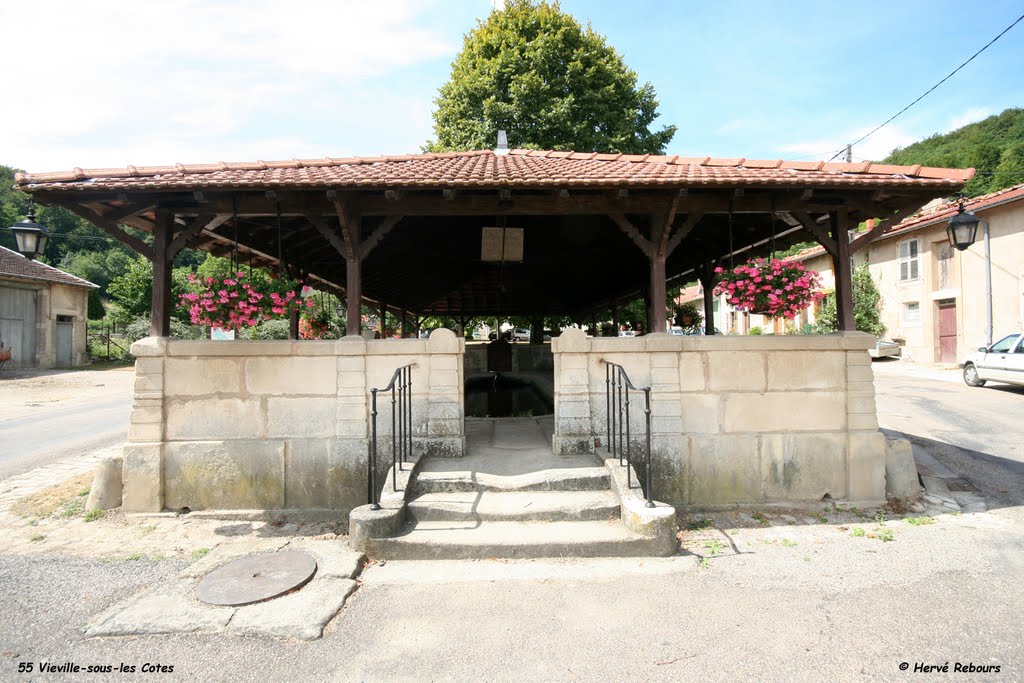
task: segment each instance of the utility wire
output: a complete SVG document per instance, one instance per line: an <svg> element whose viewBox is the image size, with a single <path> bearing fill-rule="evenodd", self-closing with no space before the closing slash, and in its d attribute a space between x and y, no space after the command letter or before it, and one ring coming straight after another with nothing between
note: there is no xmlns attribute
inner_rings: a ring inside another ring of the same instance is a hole
<svg viewBox="0 0 1024 683"><path fill-rule="evenodd" d="M941 80L920 96L884 122L862 137L850 144L851 146L856 145L863 141L894 120L928 95L967 65L1005 34L1024 19L1023 14L963 63Z"/></svg>

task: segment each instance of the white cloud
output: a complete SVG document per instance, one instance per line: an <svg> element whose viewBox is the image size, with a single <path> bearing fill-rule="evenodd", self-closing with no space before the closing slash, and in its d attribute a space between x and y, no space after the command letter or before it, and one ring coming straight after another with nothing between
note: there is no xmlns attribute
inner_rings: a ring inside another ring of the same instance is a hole
<svg viewBox="0 0 1024 683"><path fill-rule="evenodd" d="M855 161L864 160L879 160L886 157L897 147L904 147L918 140L919 136L912 135L897 125L889 124L876 132L853 148L852 155ZM845 149L847 142L856 140L870 132L871 127L849 131L841 136L830 140L824 139L780 145L777 149L788 158L806 157L828 161L833 155L842 150L836 160L840 161L845 160Z"/></svg>
<svg viewBox="0 0 1024 683"><path fill-rule="evenodd" d="M976 108L971 108L962 114L951 119L951 120L946 132L958 129L971 123L979 121L991 115L991 111L986 108L978 107Z"/></svg>
<svg viewBox="0 0 1024 683"><path fill-rule="evenodd" d="M414 144L422 144L429 131L429 95L421 103L395 97L368 99L364 93L402 69L453 56L459 44L424 20L441 8L436 1L384 0L365 2L259 0L242 2L202 0L180 0L174 3L107 0L86 3L75 1L37 3L1 3L0 10L9 65L22 75L12 102L0 110L0 162L38 171L72 167L306 156L339 155L345 151L323 148L342 139L357 141L367 136L359 127L400 120L404 129L410 128L405 117L381 107L397 104L426 117ZM335 119L357 126L324 134ZM410 151L408 146L387 151Z"/></svg>

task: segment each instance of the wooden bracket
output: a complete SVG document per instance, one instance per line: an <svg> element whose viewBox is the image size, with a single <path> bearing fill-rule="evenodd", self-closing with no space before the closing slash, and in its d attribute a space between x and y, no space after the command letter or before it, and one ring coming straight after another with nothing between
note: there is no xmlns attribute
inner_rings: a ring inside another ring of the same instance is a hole
<svg viewBox="0 0 1024 683"><path fill-rule="evenodd" d="M801 211L795 211L790 214L805 228L813 234L815 238L826 250L830 255L835 256L838 252L838 245L836 240L829 234L827 229L818 224L808 213Z"/></svg>
<svg viewBox="0 0 1024 683"><path fill-rule="evenodd" d="M218 215L200 215L174 238L167 248L168 257L172 259L185 247L191 238L204 231L212 231L227 222L232 217L228 214L220 214Z"/></svg>
<svg viewBox="0 0 1024 683"><path fill-rule="evenodd" d="M905 207L888 216L882 220L878 221L872 229L856 237L850 244L849 248L851 255L866 247L872 242L883 236L884 232L893 226L898 224L915 213L918 209L917 207Z"/></svg>
<svg viewBox="0 0 1024 683"><path fill-rule="evenodd" d="M69 204L65 208L88 221L127 246L134 251L153 261L155 257L153 248L141 240L125 232L114 222L110 221L103 216L81 205Z"/></svg>
<svg viewBox="0 0 1024 683"><path fill-rule="evenodd" d="M608 215L618 226L637 246L649 258L653 258L654 254L654 245L642 235L638 229L621 213L613 213Z"/></svg>
<svg viewBox="0 0 1024 683"><path fill-rule="evenodd" d="M685 221L667 243L667 250L666 255L671 255L683 240L695 227L705 214L702 213L693 213L688 215Z"/></svg>
<svg viewBox="0 0 1024 683"><path fill-rule="evenodd" d="M359 256L361 260L365 259L374 248L378 245L385 235L393 229L405 216L387 216L381 223L360 246Z"/></svg>

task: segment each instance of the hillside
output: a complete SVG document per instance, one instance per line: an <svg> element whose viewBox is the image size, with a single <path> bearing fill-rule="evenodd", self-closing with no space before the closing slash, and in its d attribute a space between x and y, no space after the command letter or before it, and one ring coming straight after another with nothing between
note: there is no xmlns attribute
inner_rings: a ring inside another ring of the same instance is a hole
<svg viewBox="0 0 1024 683"><path fill-rule="evenodd" d="M918 164L942 167L975 167L978 175L964 188L967 196L976 196L1024 182L1024 109L1014 108L943 135L935 135L901 149L894 150L883 162L910 165Z"/></svg>

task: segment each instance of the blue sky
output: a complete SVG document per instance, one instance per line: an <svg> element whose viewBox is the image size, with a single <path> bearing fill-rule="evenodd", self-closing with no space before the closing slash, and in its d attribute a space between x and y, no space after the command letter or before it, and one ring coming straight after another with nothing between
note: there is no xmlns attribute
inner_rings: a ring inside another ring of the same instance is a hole
<svg viewBox="0 0 1024 683"><path fill-rule="evenodd" d="M44 3L3 3L0 7L9 75L8 100L0 113L0 163L36 171L92 167L416 152L431 135L433 99L461 45L463 35L491 10L491 0L275 0L60 1ZM659 123L680 128L667 152L682 155L760 158L822 158L876 126L934 84L1024 12L1020 1L992 0L974 3L939 0L775 1L562 0L561 7L605 36L641 79L653 83L661 103ZM880 158L893 148L1024 103L1024 21L962 71L889 126L854 149L854 159Z"/></svg>

